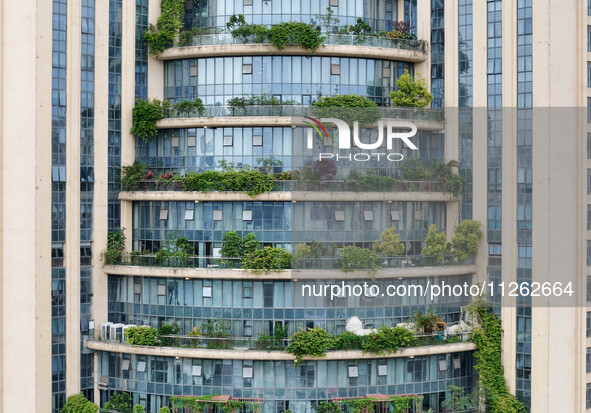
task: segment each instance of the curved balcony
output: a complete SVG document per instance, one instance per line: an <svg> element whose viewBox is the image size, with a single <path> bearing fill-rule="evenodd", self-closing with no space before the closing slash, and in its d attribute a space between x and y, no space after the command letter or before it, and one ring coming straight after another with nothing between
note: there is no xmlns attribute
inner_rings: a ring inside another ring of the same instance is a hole
<svg viewBox="0 0 591 413"><path fill-rule="evenodd" d="M300 259L294 259L292 269L260 273L255 273L251 270L241 268L241 260L237 258L228 258L189 256L185 258L173 258L158 260L154 254L124 253L118 262L107 262L103 269L106 274L114 275L198 279L263 279L286 280L335 279L367 279L370 269L363 269L347 268L345 273L342 261L339 257L324 257ZM431 256L417 255L413 256L387 257L377 259L372 274L376 279L401 278L412 278L434 276L451 276L471 274L475 273L477 269L474 257L469 257L462 261L457 261L454 257L448 256L441 260L434 260Z"/></svg>
<svg viewBox="0 0 591 413"><path fill-rule="evenodd" d="M167 49L158 55L156 59L165 60L211 57L267 55L267 54L282 55L312 55L332 57L355 57L412 62L423 62L427 60L428 45L426 41L411 39L392 39L375 36L367 36L363 39L353 35L333 34L326 35L323 44L317 49L313 51L297 46L288 46L280 50L268 42L255 43L250 41L246 43L228 33L195 35L190 45Z"/></svg>
<svg viewBox="0 0 591 413"><path fill-rule="evenodd" d="M167 109L166 118L158 121L155 126L160 129L175 129L203 127L265 126L278 127L291 127L295 125L305 126L300 119L307 116L316 117L316 108L311 106L295 105L251 105L243 108L224 106L206 106L202 115L196 114L181 117L179 113L172 108ZM418 130L426 130L439 131L445 127L443 111L439 109L423 108L413 108L379 107L383 119L392 119L410 121L416 124Z"/></svg>
<svg viewBox="0 0 591 413"><path fill-rule="evenodd" d="M238 338L216 339L201 337L177 336L170 336L170 339L177 340L177 346L173 347L145 346L139 346L122 343L121 341L103 341L89 338L85 344L89 350L131 354L186 358L279 361L295 360L295 355L279 350L257 350L255 345L256 339L250 338ZM429 355L446 354L472 351L476 349L475 343L469 342L469 334L460 334L452 338L443 339L438 336L418 336L418 346L402 348L393 353L385 354L367 353L360 350L345 350L327 351L325 356L320 360L348 360L386 358L409 358ZM315 360L320 359L304 355L303 360Z"/></svg>

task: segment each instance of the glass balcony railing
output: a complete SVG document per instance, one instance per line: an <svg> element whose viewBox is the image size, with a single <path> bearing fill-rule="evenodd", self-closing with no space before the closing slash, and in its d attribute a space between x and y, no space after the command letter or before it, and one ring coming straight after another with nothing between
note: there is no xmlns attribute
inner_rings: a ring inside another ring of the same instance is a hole
<svg viewBox="0 0 591 413"><path fill-rule="evenodd" d="M375 47L395 49L410 50L419 52L423 54L427 52L427 42L415 39L392 39L375 35L359 36L343 34L325 34L324 37L323 45L348 45L370 47ZM261 42L255 42L249 38L245 43L242 39L235 38L229 33L219 33L215 34L207 34L197 35L193 37L191 43L184 46L203 46L226 45L253 44L271 44L267 41Z"/></svg>
<svg viewBox="0 0 591 413"><path fill-rule="evenodd" d="M265 116L278 116L295 117L316 116L317 108L312 106L296 105L248 105L244 107L219 106L205 106L205 110L201 115L195 112L188 114L184 113L180 114L173 108L167 108L165 114L167 118L206 117L221 117L244 116L256 117ZM444 118L444 111L440 109L426 108L378 107L382 119L396 119L412 121L428 121L443 122Z"/></svg>
<svg viewBox="0 0 591 413"><path fill-rule="evenodd" d="M168 347L225 350L236 350L243 351L248 350L285 351L289 344L290 339L274 339L272 344L256 338L250 337L233 337L219 338L200 336L167 335L158 337L159 341L158 345L153 347ZM467 328L463 329L458 325L459 328L450 329L446 332L444 331L431 334L415 334L416 340L411 347L439 345L471 341L471 329ZM119 333L111 337L101 337L101 339L96 339L89 336L89 341L98 341L131 345L127 343L123 333ZM337 348L332 350L363 350L359 341L352 343L348 343L345 348Z"/></svg>
<svg viewBox="0 0 591 413"><path fill-rule="evenodd" d="M456 256L451 254L437 257L422 255L409 255L394 257L382 257L369 261L360 268L354 267L346 263L339 257L293 258L291 265L291 269L305 270L309 269L340 270L345 272L357 270L370 271L381 269L420 267L435 267L455 265L470 265L475 263L475 257L469 257L464 260L458 260ZM242 269L242 260L238 258L208 257L201 256L163 257L153 253L130 252L132 253L123 253L118 257L111 258L106 261L106 265L122 265L156 267L183 268L224 269Z"/></svg>
<svg viewBox="0 0 591 413"><path fill-rule="evenodd" d="M384 185L377 184L373 186L367 182L345 181L322 181L314 182L294 180L287 181L276 181L272 192L303 192L307 191L340 192L445 192L446 187L444 182L434 181L415 181L397 180ZM169 181L147 180L140 184L138 191L184 191L182 179Z"/></svg>

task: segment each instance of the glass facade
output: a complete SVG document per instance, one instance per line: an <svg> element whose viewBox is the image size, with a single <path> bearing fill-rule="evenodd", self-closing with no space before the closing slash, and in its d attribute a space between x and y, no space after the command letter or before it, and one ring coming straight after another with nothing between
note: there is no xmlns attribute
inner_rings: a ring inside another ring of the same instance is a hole
<svg viewBox="0 0 591 413"><path fill-rule="evenodd" d="M487 56L487 98L488 107L487 116L488 120L487 159L487 240L489 244L489 255L487 271L488 281L498 285L502 280L501 266L502 262L502 131L503 120L502 103L502 0L488 0L487 5L487 18L488 26L487 37L488 41ZM495 294L488 300L495 305L496 311L500 313L501 294Z"/></svg>
<svg viewBox="0 0 591 413"><path fill-rule="evenodd" d="M148 0L136 0L136 26L135 69L135 93L136 99L147 99L148 79L148 48L146 43L143 38L144 33L148 30Z"/></svg>
<svg viewBox="0 0 591 413"><path fill-rule="evenodd" d="M473 204L472 197L472 186L473 176L472 172L473 164L473 105L472 101L473 95L473 58L472 54L473 46L473 27L472 0L459 0L458 5L458 47L459 51L458 57L459 79L458 87L459 101L459 160L460 168L459 172L465 181L465 187L462 196L460 215L462 219L472 219L472 208Z"/></svg>
<svg viewBox="0 0 591 413"><path fill-rule="evenodd" d="M532 195L533 189L532 170L532 101L533 97L532 82L532 0L520 0L517 5L517 140L517 233L518 253L517 282L532 282ZM531 400L531 334L531 297L517 297L517 303L516 352L517 366L516 395L524 404L529 411Z"/></svg>
<svg viewBox="0 0 591 413"><path fill-rule="evenodd" d="M151 413L168 404L168 395L196 395L223 394L235 397L264 398L263 413L280 412L289 409L296 413L312 412L319 401L340 397L364 396L368 394L425 394L423 407L437 412L449 386L453 385L471 389L473 378L472 353L466 352L407 358L368 360L323 360L303 362L298 368L290 361L221 360L162 357L111 353L99 353L99 375L109 378L109 388L125 388L132 393L134 403L143 403ZM349 367L357 367L357 377L350 377Z"/></svg>
<svg viewBox="0 0 591 413"><path fill-rule="evenodd" d="M231 15L238 14L244 14L247 24L255 24L270 25L283 22L294 21L309 23L319 25L326 31L323 18L327 13L328 6L332 9L333 19L339 20L328 27L329 32L335 26L354 25L359 17L363 18L375 31L392 30L392 22L397 20L397 9L393 0L303 0L290 2L253 0L239 1L207 0L195 0L185 3L185 27L216 27L224 30ZM416 28L416 0L415 1L415 24Z"/></svg>
<svg viewBox="0 0 591 413"><path fill-rule="evenodd" d="M228 100L234 97L246 95L272 95L284 101L291 101L295 104L309 105L319 97L346 94L363 95L381 105L389 105L389 93L396 88L396 80L406 69L413 73L413 65L405 62L355 58L307 56L238 56L236 57L218 57L169 61L164 62L164 98L173 102L200 97L206 105L225 105ZM339 75L330 69L336 64L340 67Z"/></svg>
<svg viewBox="0 0 591 413"><path fill-rule="evenodd" d="M52 41L53 46L52 55L52 206L52 325L52 413L58 413L65 402L65 378L66 372L65 337L65 270L63 262L66 231L66 207L65 203L66 177L66 101L67 43L66 39L67 31L67 0L53 0Z"/></svg>
<svg viewBox="0 0 591 413"><path fill-rule="evenodd" d="M108 211L109 229L120 228L120 202L118 199L118 193L120 189L119 178L121 163L121 90L122 85L121 74L122 50L122 0L109 0L109 92L108 101L109 105L108 116L108 186L109 194Z"/></svg>
<svg viewBox="0 0 591 413"><path fill-rule="evenodd" d="M445 47L444 0L431 0L431 89L433 96L432 107L444 107L444 72Z"/></svg>

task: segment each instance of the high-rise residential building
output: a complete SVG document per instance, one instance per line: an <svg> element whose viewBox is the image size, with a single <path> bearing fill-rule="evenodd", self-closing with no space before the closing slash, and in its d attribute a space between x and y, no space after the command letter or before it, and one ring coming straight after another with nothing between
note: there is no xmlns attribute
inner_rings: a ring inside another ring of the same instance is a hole
<svg viewBox="0 0 591 413"><path fill-rule="evenodd" d="M249 411L310 413L322 402L377 395L421 395L423 410L449 411L453 385L469 394L479 389L477 345L470 339L470 317L464 310L475 298L465 294L431 296L432 286L478 286L503 324L501 360L508 388L529 412L582 412L591 408L591 215L591 2L544 0L162 0L0 1L0 412L59 412L69 396L79 393L102 407L115 393L125 392L150 413L170 405L176 396L218 396L217 402L244 401ZM363 352L359 335L411 321L414 313L432 311L449 327L417 332L417 343L390 353ZM436 258L422 253L432 224L451 241L457 227L470 219L482 223L478 253L458 257L453 248ZM300 363L286 347L295 333L319 328L341 340L322 357L305 357ZM401 89L396 80L407 73L424 79L434 98L426 108L398 107L391 94ZM373 102L378 106L351 111L318 107L329 98L347 95L345 105ZM359 138L351 143L337 119L360 120ZM354 293L365 284L409 294L368 296ZM399 238L382 249L374 243L388 239L392 227ZM410 141L397 138L409 128L417 128ZM335 285L353 292L330 297ZM159 339L149 338L151 330L137 325L160 329ZM146 335L129 344L129 331ZM370 148L372 142L384 138L383 146Z"/></svg>

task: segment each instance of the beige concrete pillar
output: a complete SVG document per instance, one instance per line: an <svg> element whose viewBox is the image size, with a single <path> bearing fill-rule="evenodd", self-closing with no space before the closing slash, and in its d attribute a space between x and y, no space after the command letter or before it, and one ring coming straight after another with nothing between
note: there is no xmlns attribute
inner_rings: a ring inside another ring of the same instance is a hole
<svg viewBox="0 0 591 413"><path fill-rule="evenodd" d="M427 83L429 90L431 89L431 47L430 43L431 35L431 6L430 1L417 1L417 39L427 41L427 59L423 62L415 64L415 72L424 78Z"/></svg>
<svg viewBox="0 0 591 413"><path fill-rule="evenodd" d="M162 100L163 96L164 82L164 62L156 59L152 56L148 54L148 95L149 99L156 98ZM160 2L159 0L149 0L148 19L150 24L156 24L157 20L161 13Z"/></svg>

